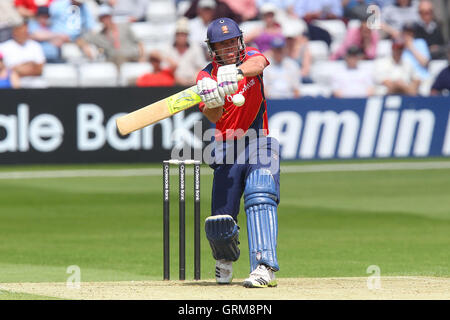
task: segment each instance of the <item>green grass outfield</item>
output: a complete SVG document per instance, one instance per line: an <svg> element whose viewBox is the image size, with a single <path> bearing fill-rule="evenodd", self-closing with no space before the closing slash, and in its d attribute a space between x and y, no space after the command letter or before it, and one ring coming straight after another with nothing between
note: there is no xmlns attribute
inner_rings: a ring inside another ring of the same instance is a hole
<svg viewBox="0 0 450 320"><path fill-rule="evenodd" d="M277 277L365 277L368 266L378 265L382 276L405 275L450 277L450 168L443 169L414 170L296 172L292 170L281 175L281 203L279 207L279 229L278 254L281 269ZM81 268L81 281L162 280L162 177L158 171L157 175L112 177L86 177L15 179L0 176L0 300L10 296L1 290L1 282L66 282L70 274L66 273L68 266L76 265ZM178 278L178 218L177 197L178 177L172 176L171 237L171 278ZM0 167L0 174L17 171L93 169L113 169L162 168L155 165L112 165ZM193 277L193 263L192 174L186 179L187 187L187 264L186 275L189 280ZM241 211L239 222L241 229L241 258L235 265L235 278L246 278L249 270L245 212ZM206 165L202 170L201 182L202 198L202 230L204 219L209 215L212 175L203 173L212 172ZM214 263L208 243L202 231L202 279L214 278ZM309 162L304 165L355 164L378 164L386 162L374 161ZM305 163L283 163L283 168L298 166ZM431 160L416 160L407 163L426 163ZM449 164L449 159L432 159Z"/></svg>

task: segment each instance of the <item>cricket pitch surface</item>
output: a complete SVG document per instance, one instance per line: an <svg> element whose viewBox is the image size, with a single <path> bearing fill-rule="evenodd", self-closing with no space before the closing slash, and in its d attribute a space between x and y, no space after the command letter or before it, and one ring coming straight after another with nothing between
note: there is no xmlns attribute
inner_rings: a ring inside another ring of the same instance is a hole
<svg viewBox="0 0 450 320"><path fill-rule="evenodd" d="M164 281L131 281L109 282L81 282L79 288L69 287L64 283L0 283L0 290L68 299L83 300L219 300L229 300L231 296L235 300L332 300L355 299L366 300L370 299L391 300L435 299L442 300L450 299L450 278L389 276L391 277L380 277L377 283L366 277L330 278L278 278L278 286L274 288L254 289L244 288L241 284L244 279L234 279L231 285L217 285L213 279L194 281L180 281L176 280Z"/></svg>

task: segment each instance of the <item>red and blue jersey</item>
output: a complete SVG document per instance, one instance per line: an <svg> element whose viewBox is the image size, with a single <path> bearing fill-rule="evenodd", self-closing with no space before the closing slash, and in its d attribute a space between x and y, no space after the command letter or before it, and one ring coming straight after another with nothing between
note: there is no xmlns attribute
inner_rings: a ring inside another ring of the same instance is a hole
<svg viewBox="0 0 450 320"><path fill-rule="evenodd" d="M246 133L250 128L255 130L258 135L262 132L266 136L268 133L268 127L267 106L264 94L264 87L262 74L251 77L246 77L238 83L238 89L235 94L241 93L245 98L245 104L239 107L232 104L232 95L227 95L225 99L225 103L223 107L223 115L216 123L216 140L220 140L237 139L241 137L240 132ZM217 72L220 65L213 61L200 72L197 77L197 81L205 77L210 77L217 82ZM269 65L267 58L258 50L252 47L247 47L244 62L247 60L257 56L263 56ZM199 106L200 110L203 112L204 104L202 101Z"/></svg>

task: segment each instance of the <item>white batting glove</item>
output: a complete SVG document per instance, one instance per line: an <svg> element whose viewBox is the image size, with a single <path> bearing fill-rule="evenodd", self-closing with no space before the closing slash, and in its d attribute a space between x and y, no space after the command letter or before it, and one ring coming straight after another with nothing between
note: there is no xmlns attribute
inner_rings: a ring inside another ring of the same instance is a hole
<svg viewBox="0 0 450 320"><path fill-rule="evenodd" d="M218 85L216 81L208 77L205 77L197 82L197 87L198 93L207 108L215 108L223 106L225 102L224 98L219 93L218 89Z"/></svg>
<svg viewBox="0 0 450 320"><path fill-rule="evenodd" d="M227 65L219 67L217 74L217 80L219 92L222 97L233 94L237 91L238 87L238 69L235 64L230 64L232 65Z"/></svg>

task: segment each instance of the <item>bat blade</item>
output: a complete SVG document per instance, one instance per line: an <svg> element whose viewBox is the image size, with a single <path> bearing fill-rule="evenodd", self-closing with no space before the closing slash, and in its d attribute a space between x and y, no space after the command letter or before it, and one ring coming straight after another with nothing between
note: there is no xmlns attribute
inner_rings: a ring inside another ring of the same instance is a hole
<svg viewBox="0 0 450 320"><path fill-rule="evenodd" d="M194 106L201 102L201 98L197 93L197 86L193 86L166 98L127 114L116 119L116 123L118 130L121 135L125 135L167 118L183 110L185 110Z"/></svg>

